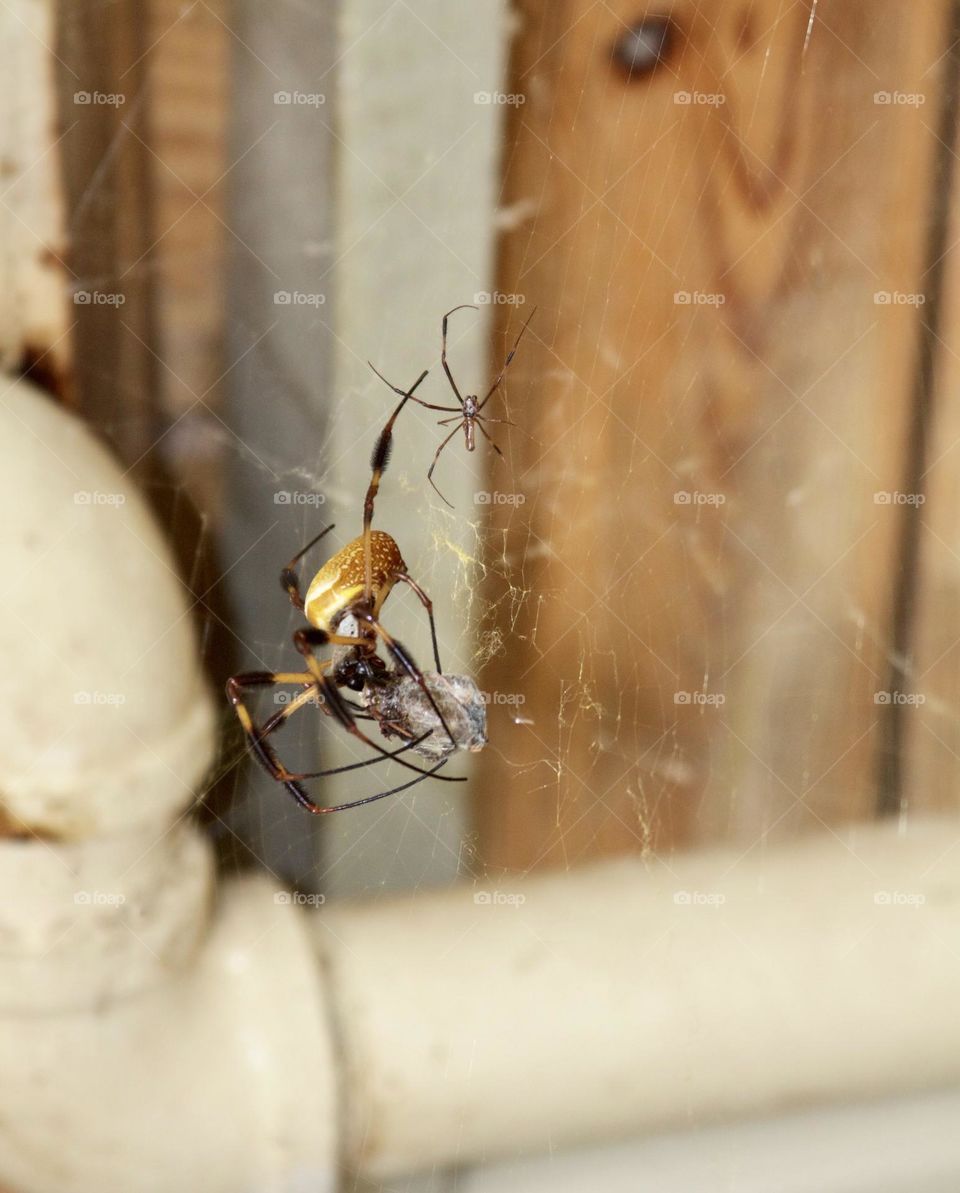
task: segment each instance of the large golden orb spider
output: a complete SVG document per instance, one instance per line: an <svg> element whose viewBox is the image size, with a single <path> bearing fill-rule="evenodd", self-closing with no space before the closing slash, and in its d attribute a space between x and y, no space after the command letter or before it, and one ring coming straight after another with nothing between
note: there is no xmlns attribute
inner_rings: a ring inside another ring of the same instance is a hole
<svg viewBox="0 0 960 1193"><path fill-rule="evenodd" d="M447 753L429 770L415 765L400 755L421 743L431 732L446 733L452 750L459 745L411 653L380 623L380 611L397 581L409 585L427 611L437 673L441 672L432 602L409 573L397 543L389 534L372 528L375 499L391 453L393 426L400 412L427 375L425 370L402 398L380 434L371 457L371 477L364 501L362 533L334 554L314 576L303 596L295 568L308 551L335 527L329 525L295 555L281 573L281 583L294 606L304 614L308 625L294 631L293 643L306 662L306 672L247 672L230 677L225 688L253 754L272 778L284 785L302 807L315 814L339 811L385 798L434 775L447 762ZM284 766L268 739L290 716L311 703L378 755L360 762L309 773L292 772ZM360 692L393 682L396 677L377 653L381 644L401 671L416 683L435 715L435 728L417 738L396 721L382 722L383 731L406 739L397 750L387 751L359 727L358 719L378 720L376 699L362 709L342 694L341 687ZM379 763L391 758L418 777L378 794L334 806L317 805L309 796L301 783ZM243 698L248 690L278 685L297 685L301 689L281 710L257 727ZM328 659L317 658L313 650L327 645L336 648ZM457 777L436 776L450 782L465 781ZM340 632L344 622L351 632Z"/></svg>

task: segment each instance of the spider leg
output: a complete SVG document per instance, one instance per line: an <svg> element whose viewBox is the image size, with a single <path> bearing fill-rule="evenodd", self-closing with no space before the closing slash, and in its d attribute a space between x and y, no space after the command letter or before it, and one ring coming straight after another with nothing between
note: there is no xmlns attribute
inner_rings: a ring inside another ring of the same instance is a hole
<svg viewBox="0 0 960 1193"><path fill-rule="evenodd" d="M243 699L243 691L249 688L266 686L284 682L305 682L313 686L313 677L300 673L283 675L267 672L249 672L228 678L226 686L226 694L237 715L251 751L261 765L274 780L282 783L299 804L310 812L318 809L296 780L288 772L271 746L264 738L261 730L257 728Z"/></svg>
<svg viewBox="0 0 960 1193"><path fill-rule="evenodd" d="M414 401L424 407L429 409L453 413L457 413L461 407L450 407L431 404L415 396L412 392L408 393L388 381L369 360L368 365L377 376L380 379L391 389L396 393L402 396L408 396Z"/></svg>
<svg viewBox="0 0 960 1193"><path fill-rule="evenodd" d="M405 583L412 588L427 612L429 621L433 650L437 673L442 675L442 667L440 661L432 601L421 587L408 574L398 572L397 579ZM378 615L379 609L375 607L374 616Z"/></svg>
<svg viewBox="0 0 960 1193"><path fill-rule="evenodd" d="M322 671L324 664L311 653L313 646L324 645L331 641L331 637L323 630L312 628L296 631L293 643L306 660L311 673L322 692L322 698L329 711L347 732L356 737L383 757L394 757L359 728L353 715L331 677ZM396 757L397 763L421 775L432 773L414 765L402 758ZM425 692L445 729L450 732L421 677L421 682ZM376 628L379 624L371 614L359 614ZM444 776L443 781L457 782L464 779ZM398 659L403 662L402 656L396 655ZM450 734L451 742L455 745L455 741ZM315 669L319 670L320 674L315 674ZM390 640L386 643L390 649Z"/></svg>
<svg viewBox="0 0 960 1193"><path fill-rule="evenodd" d="M479 420L477 423L478 428L500 457L503 458L503 453L496 443L492 439ZM493 421L501 421L499 420L490 420Z"/></svg>
<svg viewBox="0 0 960 1193"><path fill-rule="evenodd" d="M341 811L371 803L406 790L418 784L428 777L435 776L437 771L447 763L445 758L429 771L423 772L420 776L387 791L374 795L334 806L322 807L311 805L308 809L315 814L320 814ZM446 778L443 776L436 776L440 778Z"/></svg>
<svg viewBox="0 0 960 1193"><path fill-rule="evenodd" d="M423 674L405 647L394 638L371 613L359 614L375 631L383 640L390 653L403 669L418 685L427 699L453 746L457 746L456 740L426 683Z"/></svg>
<svg viewBox="0 0 960 1193"><path fill-rule="evenodd" d="M482 410L485 405L502 381L506 371L513 359L519 345L522 337L538 308L534 307L530 315L522 326L514 344L507 357L496 379L483 399L479 404L477 408L478 411Z"/></svg>
<svg viewBox="0 0 960 1193"><path fill-rule="evenodd" d="M428 374L425 370L405 394L391 415L380 434L371 457L371 478L364 500L362 533L364 553L365 583L364 596L369 605L372 595L372 572L371 529L375 499L382 475L388 465L392 442L393 425L400 412L415 390Z"/></svg>
<svg viewBox="0 0 960 1193"><path fill-rule="evenodd" d="M298 610L303 611L304 607L303 598L299 588L299 581L294 569L299 560L318 542L328 533L334 529L334 523L324 529L302 548L281 571L281 585L288 594L292 603Z"/></svg>
<svg viewBox="0 0 960 1193"><path fill-rule="evenodd" d="M312 680L304 685L303 689L277 712L270 716L259 729L259 736L267 737L277 730L293 713L306 704L317 699L317 692Z"/></svg>
<svg viewBox="0 0 960 1193"><path fill-rule="evenodd" d="M425 740L427 734L406 743L395 751L381 751L374 742L369 743L383 756L311 773L296 773L288 771L269 744L264 739L266 730L255 727L241 694L244 689L293 682L309 682L308 692L315 695L315 686L310 676L300 673L248 672L231 677L226 684L227 695L237 714L252 752L271 778L282 783L302 807L313 814L337 811L375 801L412 786L430 776L445 763L446 759L431 770L425 771L412 767L418 774L418 778L382 793L338 806L321 806L312 801L300 785L301 780L326 777L377 764L384 758L396 760L407 766L398 755ZM302 692L295 702L283 710L283 715L288 716L306 703ZM320 706L327 715L332 715L324 703ZM450 777L442 776L445 781L463 781Z"/></svg>
<svg viewBox="0 0 960 1193"><path fill-rule="evenodd" d="M441 492L432 479L432 475L441 453L444 448L457 433L463 423L462 418L456 427L449 433L436 450L433 460L427 474L427 478L429 482L441 498L451 509L456 508L445 497Z"/></svg>
<svg viewBox="0 0 960 1193"><path fill-rule="evenodd" d="M316 701L321 711L326 715L331 716L312 681L308 686L278 712L268 719L259 729L258 736L263 739L280 727L284 721L309 702ZM376 764L382 759L367 759L315 772L290 772L285 770L286 778L296 781L315 779L348 772ZM414 747L430 736L430 731L415 738L407 738L402 746L388 753L386 757L394 758L401 753ZM344 701L349 706L353 708L349 701Z"/></svg>
<svg viewBox="0 0 960 1193"><path fill-rule="evenodd" d="M464 403L447 361L447 338L448 318L455 312L462 309L479 309L472 304L462 304L447 312L442 319L442 350L441 354L442 366L449 382L462 408Z"/></svg>

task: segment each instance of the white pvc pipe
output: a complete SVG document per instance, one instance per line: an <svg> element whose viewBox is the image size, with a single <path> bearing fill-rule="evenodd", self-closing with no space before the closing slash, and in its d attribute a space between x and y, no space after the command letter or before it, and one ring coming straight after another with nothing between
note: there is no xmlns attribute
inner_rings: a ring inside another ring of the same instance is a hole
<svg viewBox="0 0 960 1193"><path fill-rule="evenodd" d="M0 736L0 1186L28 1193L155 1193L200 1189L213 1193L321 1193L334 1187L337 1159L336 1072L320 974L302 921L289 901L264 880L230 884L216 904L211 847L187 813L213 754L216 709L200 669L183 590L169 552L142 499L88 428L26 382L6 379L0 410L0 507L17 514L1 520L0 687L5 710Z"/></svg>
<svg viewBox="0 0 960 1193"><path fill-rule="evenodd" d="M556 1153L508 1164L488 1166L459 1176L456 1193L580 1193L595 1189L608 1193L906 1193L955 1193L960 1186L960 1138L955 1127L960 1117L960 1092L953 1090L904 1099L888 1099L855 1106L833 1106L800 1114L673 1133L603 1148Z"/></svg>
<svg viewBox="0 0 960 1193"><path fill-rule="evenodd" d="M331 1188L339 1157L372 1176L534 1152L834 1099L855 1099L960 1081L960 871L956 865L957 821L860 827L774 850L614 862L584 870L300 915L263 880L228 885L214 906L210 848L184 814L210 757L214 710L199 671L176 573L141 501L82 425L20 381L7 390L0 419L0 503L21 513L2 525L4 689L12 716L0 722L4 762L0 866L0 1184L34 1193L93 1193L96 1189L315 1192Z"/></svg>
<svg viewBox="0 0 960 1193"><path fill-rule="evenodd" d="M904 835L894 825L861 827L766 853L696 855L664 862L628 860L473 892L465 889L377 905L325 909L315 922L330 981L347 1083L346 1153L353 1166L377 1177L494 1157L528 1153L836 1099L854 1099L960 1081L960 875L952 849L959 825L950 821L916 825Z"/></svg>
<svg viewBox="0 0 960 1193"><path fill-rule="evenodd" d="M336 1175L335 1068L325 1021L321 984L292 907L275 902L272 884L257 880L230 886L200 951L187 966L168 972L163 983L137 996L105 997L98 1003L52 1013L26 1011L0 1014L0 1170L4 1187L31 1193L165 1193L200 1190L206 1193L333 1193ZM68 943L48 959L48 978L54 986L63 979L62 1001L69 999L71 974L60 964ZM102 975L111 972L108 957L93 956Z"/></svg>

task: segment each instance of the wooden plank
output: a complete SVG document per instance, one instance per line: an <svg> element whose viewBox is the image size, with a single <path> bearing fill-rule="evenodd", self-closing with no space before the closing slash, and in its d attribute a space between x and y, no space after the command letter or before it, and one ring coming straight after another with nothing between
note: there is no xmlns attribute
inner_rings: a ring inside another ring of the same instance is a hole
<svg viewBox="0 0 960 1193"><path fill-rule="evenodd" d="M149 51L145 62L151 105L149 165L153 192L151 266L155 291L155 349L165 363L158 371L159 402L172 428L162 447L181 484L207 519L220 523L224 429L218 415L223 399L218 380L224 372L226 241L237 244L227 222L226 197L231 165L243 150L228 155L229 65L233 39L226 19L231 16L222 0L184 6L179 0L153 0L149 6Z"/></svg>
<svg viewBox="0 0 960 1193"><path fill-rule="evenodd" d="M150 246L148 153L145 144L147 107L143 87L143 55L147 47L137 5L125 0L113 6L109 24L104 25L102 4L84 0L60 9L56 52L63 67L59 72L61 122L71 129L61 142L69 237L69 262L76 279L73 339L76 402L87 418L102 430L123 460L136 466L140 480L155 480L159 472L157 457L145 453L161 432L161 419L156 397L156 361L147 345L151 342L149 271L146 259Z"/></svg>
<svg viewBox="0 0 960 1193"><path fill-rule="evenodd" d="M931 235L930 265L923 278L924 303L921 309L924 337L921 352L929 360L929 392L918 390L915 472L902 486L909 498L899 512L907 533L917 537L912 587L904 590L904 637L890 689L900 692L901 705L889 709L890 718L898 720L906 751L899 785L891 789L891 809L904 815L930 809L957 809L960 786L960 630L957 615L960 587L960 420L956 399L960 378L960 218L956 197L960 140L957 130L957 83L960 65L956 50L939 64L938 73L952 77L953 111L947 110L939 121L937 111L925 111L927 127L937 130L943 163L939 181L944 222L941 242Z"/></svg>
<svg viewBox="0 0 960 1193"><path fill-rule="evenodd" d="M836 0L786 7L776 0L678 7L661 66L629 77L609 56L637 12L630 4L527 3L510 88L528 97L514 115L505 186L508 209L534 212L504 243L499 288L542 304L531 341L513 367L511 406L540 442L513 433L509 448L527 504L493 509L492 524L505 538L507 567L489 585L507 648L487 669L486 688L524 694L527 725L494 722L499 748L489 752L484 785L512 797L477 805L483 853L490 863L520 868L707 837L744 841L872 813L879 729L874 693L884 685L898 534L874 494L898 490L909 414L916 306L875 303L875 294L916 290L924 252L924 221L900 215L927 210L934 139L919 107L875 99L877 92L913 94L930 88L929 71L944 49L944 3L872 5L870 19Z"/></svg>

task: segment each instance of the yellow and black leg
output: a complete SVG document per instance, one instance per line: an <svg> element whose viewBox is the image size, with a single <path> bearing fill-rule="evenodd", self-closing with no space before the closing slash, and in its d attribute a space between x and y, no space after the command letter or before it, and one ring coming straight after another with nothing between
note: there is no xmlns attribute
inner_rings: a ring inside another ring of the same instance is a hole
<svg viewBox="0 0 960 1193"><path fill-rule="evenodd" d="M295 569L297 564L307 552L327 534L335 528L333 523L324 529L302 548L281 571L281 585L287 593L294 607L301 611L304 611L304 602L299 586L299 581Z"/></svg>
<svg viewBox="0 0 960 1193"><path fill-rule="evenodd" d="M227 697L235 710L251 750L264 769L274 780L283 784L301 806L314 815L346 809L375 801L409 788L435 772L416 769L419 777L409 782L376 795L334 806L321 806L311 800L301 785L302 781L323 778L364 768L387 759L394 759L403 764L398 755L418 744L425 736L406 743L395 751L385 751L371 743L377 751L377 757L315 772L291 772L283 764L266 738L295 712L317 698L317 688L312 675L301 673L250 672L231 677L226 684ZM242 694L249 689L281 684L306 685L296 697L261 728L255 726ZM341 720L339 716L329 712L325 704L321 704L322 711Z"/></svg>
<svg viewBox="0 0 960 1193"><path fill-rule="evenodd" d="M372 557L370 532L372 524L375 500L382 475L388 466L392 443L393 424L406 403L429 373L424 370L408 391L403 391L403 398L392 413L379 436L371 457L371 479L364 499L363 516L364 573L365 579L365 597L368 604L372 603Z"/></svg>

